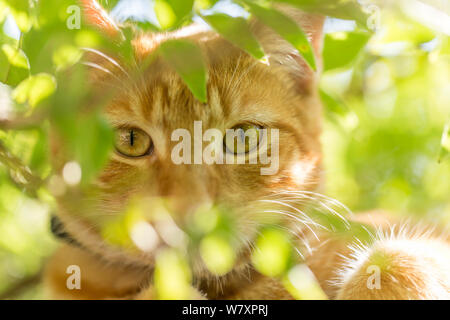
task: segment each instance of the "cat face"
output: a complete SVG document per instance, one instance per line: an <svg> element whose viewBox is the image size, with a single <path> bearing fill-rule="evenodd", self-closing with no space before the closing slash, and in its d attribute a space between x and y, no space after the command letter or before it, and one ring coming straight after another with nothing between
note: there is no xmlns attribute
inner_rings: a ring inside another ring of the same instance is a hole
<svg viewBox="0 0 450 320"><path fill-rule="evenodd" d="M269 65L257 61L213 32L198 26L191 26L172 33L141 35L132 40L137 63L135 68L122 66L112 53L87 52L85 59L94 67L90 72L90 80L99 93L112 88L112 98L104 110L104 115L116 131L115 149L108 163L90 189L76 204L62 196L59 200L60 210L59 214L69 233L90 250L108 258L142 264L151 263L156 249L142 250L128 250L108 242L104 234L113 221L121 221L131 202L139 197L147 199L144 208L144 219L155 228L155 211L163 209L178 228L184 230L192 217L200 210L222 208L234 219L234 234L239 243L238 250L245 250L245 244L252 240L259 225L269 216L275 216L277 210L296 211L275 200L294 192L316 190L320 185L320 104L316 89L317 75L309 69L295 50L268 29L256 22L251 26L269 56ZM159 45L169 39L186 39L196 42L202 50L209 70L207 92L209 102L203 103L197 100L177 73L160 58L142 68L148 57L158 49ZM211 164L196 160L196 147L203 151L210 142L201 141L205 132L212 129L224 135L216 140L227 159L243 158L248 160L263 141L267 142L266 154L276 157L277 167L270 175L260 173L271 164L253 163L232 164L226 161ZM320 50L322 19L289 10L289 14L307 30L316 51ZM183 149L183 155L190 163L180 163L173 159L181 140L173 137L181 130L190 137L190 149ZM249 129L256 139L227 141L225 135L228 129ZM90 8L88 14L93 22L108 28L107 33L114 33L114 25L98 22L102 15ZM278 215L279 223L288 223L286 216ZM164 240L164 230L156 229L158 236ZM65 161L57 160L54 166L61 167ZM301 202L291 205L301 208Z"/></svg>

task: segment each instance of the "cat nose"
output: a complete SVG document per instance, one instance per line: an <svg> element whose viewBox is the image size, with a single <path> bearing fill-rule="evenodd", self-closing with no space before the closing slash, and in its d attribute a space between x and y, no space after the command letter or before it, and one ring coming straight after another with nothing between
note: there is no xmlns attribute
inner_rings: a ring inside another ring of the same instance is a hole
<svg viewBox="0 0 450 320"><path fill-rule="evenodd" d="M168 198L167 205L169 211L174 220L178 222L183 224L196 212L201 208L202 210L213 207L209 198L203 197L198 197L198 198L186 196L180 197L174 196Z"/></svg>
<svg viewBox="0 0 450 320"><path fill-rule="evenodd" d="M199 207L204 206L211 202L213 197L215 197L213 188L210 187L210 184L204 184L208 179L207 173L199 168L195 169L185 166L172 166L163 168L159 173L158 182L158 190L159 196L165 199L167 204L168 209L175 220L183 220L188 216L194 213Z"/></svg>

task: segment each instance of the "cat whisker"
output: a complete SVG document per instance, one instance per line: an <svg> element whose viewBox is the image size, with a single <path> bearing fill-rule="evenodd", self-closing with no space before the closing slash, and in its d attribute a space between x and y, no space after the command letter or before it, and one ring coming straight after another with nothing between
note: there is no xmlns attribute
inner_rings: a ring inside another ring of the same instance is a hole
<svg viewBox="0 0 450 320"><path fill-rule="evenodd" d="M240 86L241 82L243 81L245 77L254 67L260 63L259 61L255 60L254 60L250 66L243 72L237 80L238 81L235 81L234 85L230 91L233 92L237 90Z"/></svg>
<svg viewBox="0 0 450 320"><path fill-rule="evenodd" d="M227 86L226 87L228 90L228 94L231 91L232 87L232 85L234 81L236 74L236 73L239 68L242 56L242 54L240 54L238 58L234 69Z"/></svg>
<svg viewBox="0 0 450 320"><path fill-rule="evenodd" d="M271 203L281 205L289 208L293 210L301 215L306 219L311 222L313 222L312 219L301 210L293 206L278 200L266 200L264 199L259 201L264 202Z"/></svg>
<svg viewBox="0 0 450 320"><path fill-rule="evenodd" d="M302 233L300 228L299 230L298 228L297 232L288 228L288 227L278 225L279 228L283 229L294 236L294 238L298 239L307 249L309 253L311 249L306 239L300 236L299 232ZM296 247L298 246L293 246L294 251L295 250L302 260L305 260L305 257L303 253Z"/></svg>
<svg viewBox="0 0 450 320"><path fill-rule="evenodd" d="M124 73L130 80L131 78L131 77L129 73L114 59L102 52L98 50L91 48L85 47L80 49L88 52L93 53L105 59L111 63Z"/></svg>
<svg viewBox="0 0 450 320"><path fill-rule="evenodd" d="M309 199L313 204L317 203L324 207L331 213L337 216L343 221L347 228L351 227L346 218L334 209L330 207L327 203L343 209L347 214L352 215L351 210L343 204L337 200L323 195L315 192L305 191L294 192L290 191L284 191L279 193L279 195L283 194L292 195L292 198L285 198L284 201L290 201L294 202L299 201L303 199Z"/></svg>
<svg viewBox="0 0 450 320"><path fill-rule="evenodd" d="M314 197L316 197L326 201L343 209L350 215L352 215L352 211L346 206L339 201L335 199L316 192L310 191L284 191L284 193L289 194L293 194L297 195L299 194L303 196L310 196L314 198L311 199L315 199Z"/></svg>
<svg viewBox="0 0 450 320"><path fill-rule="evenodd" d="M95 63L89 62L82 62L80 63L86 66L91 67L98 70L102 71L110 75L120 82L122 80L119 77L109 70Z"/></svg>
<svg viewBox="0 0 450 320"><path fill-rule="evenodd" d="M329 212L334 215L341 219L348 229L350 225L344 217L335 210L333 209L324 202L322 201L310 201L306 202L305 200L291 199L283 199L283 201L288 202L299 203L297 202L304 203L309 203L308 206L317 210L320 211L324 208Z"/></svg>
<svg viewBox="0 0 450 320"><path fill-rule="evenodd" d="M268 210L263 212L268 213L270 213L279 214L287 217L291 219L291 221L295 221L294 222L303 224L314 236L318 241L319 239L316 233L310 226L308 223L300 219L296 216L287 212L278 210ZM319 224L313 222L314 225L321 227Z"/></svg>
<svg viewBox="0 0 450 320"><path fill-rule="evenodd" d="M288 211L282 210L266 210L262 212L269 213L277 213L285 215L294 219L298 222L306 226L310 231L314 231L311 229L310 230L310 225L311 225L318 228L324 228L323 226L316 222L311 219L305 220L302 219L296 215Z"/></svg>

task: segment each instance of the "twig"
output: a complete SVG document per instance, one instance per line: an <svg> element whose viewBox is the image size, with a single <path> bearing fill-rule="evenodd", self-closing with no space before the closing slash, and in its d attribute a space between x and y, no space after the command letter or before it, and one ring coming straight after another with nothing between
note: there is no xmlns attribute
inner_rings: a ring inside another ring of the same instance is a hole
<svg viewBox="0 0 450 320"><path fill-rule="evenodd" d="M13 299L21 294L31 287L37 285L41 280L42 275L42 271L39 272L26 278L25 278L19 281L1 293L0 294L0 300Z"/></svg>
<svg viewBox="0 0 450 320"><path fill-rule="evenodd" d="M5 130L19 130L31 128L40 125L45 118L45 115L41 113L35 115L23 118L11 119L0 119L0 129Z"/></svg>
<svg viewBox="0 0 450 320"><path fill-rule="evenodd" d="M0 140L0 163L3 163L9 171L10 178L15 185L29 194L36 197L36 191L43 185L44 181L39 177L32 173L30 169L27 166L23 165L20 159L10 153Z"/></svg>

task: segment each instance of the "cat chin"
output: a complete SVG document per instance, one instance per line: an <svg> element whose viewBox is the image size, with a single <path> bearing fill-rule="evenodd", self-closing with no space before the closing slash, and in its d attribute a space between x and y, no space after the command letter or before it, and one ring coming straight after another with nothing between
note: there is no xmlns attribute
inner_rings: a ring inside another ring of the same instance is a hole
<svg viewBox="0 0 450 320"><path fill-rule="evenodd" d="M151 253L139 251L132 251L110 245L105 242L98 233L88 226L82 220L75 218L71 215L66 213L60 212L58 216L64 225L65 231L72 236L76 246L95 256L107 265L118 265L122 267L127 267L140 268L152 272L154 267L156 254L162 246L158 247ZM190 262L194 279L203 283L216 283L236 274L248 274L251 267L250 258L250 250L243 244L239 251L237 259L232 269L225 275L219 276L209 271L200 256L195 256ZM67 264L77 264L76 261L68 261Z"/></svg>
<svg viewBox="0 0 450 320"><path fill-rule="evenodd" d="M96 232L82 220L73 217L69 214L61 210L58 216L61 220L66 230L73 238L77 243L76 245L82 249L98 257L108 264L118 264L126 266L133 266L145 268L152 268L155 261L155 254L156 250L150 253L146 252L125 250L122 248L111 245L105 242L97 232Z"/></svg>

